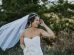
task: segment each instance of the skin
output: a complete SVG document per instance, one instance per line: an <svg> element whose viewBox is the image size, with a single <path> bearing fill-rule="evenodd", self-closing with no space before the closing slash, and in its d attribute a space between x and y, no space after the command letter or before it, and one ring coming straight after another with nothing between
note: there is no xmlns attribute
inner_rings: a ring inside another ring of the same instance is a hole
<svg viewBox="0 0 74 55"><path fill-rule="evenodd" d="M48 39L53 38L55 38L55 35L53 31L46 25L42 19L41 20L41 22L38 20L40 20L37 16L34 20L35 21L31 23L33 24L30 24L28 28L25 30L27 31L25 31L21 34L20 41L20 45L23 50L25 46L24 43L24 38L27 37L31 39L36 36L45 37L50 38ZM38 25L40 25L45 28L46 30L46 31L42 29L38 28ZM28 36L28 34L29 34L29 35ZM43 36L40 36L41 35ZM40 24L40 23L41 23L41 24Z"/></svg>

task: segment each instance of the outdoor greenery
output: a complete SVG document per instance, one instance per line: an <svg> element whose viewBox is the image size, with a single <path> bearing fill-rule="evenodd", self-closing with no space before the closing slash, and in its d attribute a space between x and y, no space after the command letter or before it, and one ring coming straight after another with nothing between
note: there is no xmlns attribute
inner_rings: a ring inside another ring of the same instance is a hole
<svg viewBox="0 0 74 55"><path fill-rule="evenodd" d="M44 55L74 55L74 4L71 4L67 2L69 1L59 0L58 1L58 2L56 5L53 1L52 5L53 4L52 6L49 5L50 8L48 10L46 6L47 2L46 1L48 0L43 0L44 4L43 5L39 5L38 2L38 0L21 0L23 1L19 0L3 0L3 5L1 6L2 8L0 10L1 10L0 13L0 26L4 25L5 24L20 18L32 12L35 12L39 14L40 18L42 18L47 25L53 30L56 36L56 39L52 40L54 39L49 40L46 38L42 38L41 42L42 40L42 43L41 44ZM0 49L0 55L23 55L23 52L19 45L19 41L14 47L7 50L5 52ZM41 28L43 28L42 26Z"/></svg>

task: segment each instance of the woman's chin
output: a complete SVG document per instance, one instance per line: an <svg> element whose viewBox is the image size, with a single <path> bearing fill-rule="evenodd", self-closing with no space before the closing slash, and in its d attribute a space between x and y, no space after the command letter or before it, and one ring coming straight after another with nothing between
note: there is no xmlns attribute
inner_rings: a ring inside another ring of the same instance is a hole
<svg viewBox="0 0 74 55"><path fill-rule="evenodd" d="M37 25L33 26L36 28L39 26Z"/></svg>

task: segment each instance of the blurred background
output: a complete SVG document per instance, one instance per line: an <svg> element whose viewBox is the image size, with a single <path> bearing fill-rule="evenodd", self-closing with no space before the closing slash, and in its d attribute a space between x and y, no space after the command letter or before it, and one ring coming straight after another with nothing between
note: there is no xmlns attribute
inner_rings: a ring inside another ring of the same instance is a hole
<svg viewBox="0 0 74 55"><path fill-rule="evenodd" d="M32 12L35 12L39 14L40 18L42 18L47 25L53 30L56 36L56 38L54 41L53 39L49 40L46 38L42 38L41 41L41 45L44 55L74 55L74 0L0 0L0 27L3 25L13 21L22 17ZM23 52L21 48L20 49L19 41L14 47L6 50L5 52L0 49L0 55L23 55ZM39 27L42 28L44 27Z"/></svg>

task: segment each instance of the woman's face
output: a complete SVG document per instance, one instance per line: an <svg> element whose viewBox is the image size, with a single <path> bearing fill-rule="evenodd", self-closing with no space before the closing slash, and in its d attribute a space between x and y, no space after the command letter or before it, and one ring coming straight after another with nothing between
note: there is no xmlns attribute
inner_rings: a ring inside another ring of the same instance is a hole
<svg viewBox="0 0 74 55"><path fill-rule="evenodd" d="M38 27L38 26L40 23L40 19L37 15L34 20L34 22L32 22L32 26L34 27Z"/></svg>

